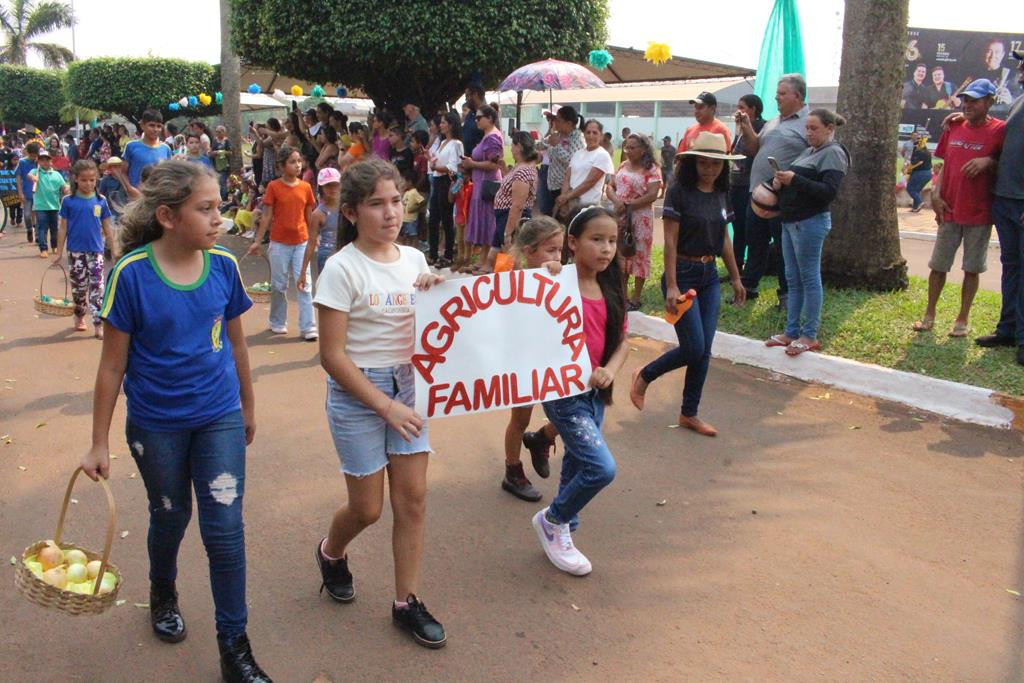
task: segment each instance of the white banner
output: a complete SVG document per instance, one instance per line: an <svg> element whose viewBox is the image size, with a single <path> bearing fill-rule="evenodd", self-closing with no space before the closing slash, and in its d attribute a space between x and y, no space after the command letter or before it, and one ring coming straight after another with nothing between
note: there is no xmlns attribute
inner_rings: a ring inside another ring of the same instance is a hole
<svg viewBox="0 0 1024 683"><path fill-rule="evenodd" d="M545 269L523 270L446 281L416 295L416 343L412 363L415 370L416 412L425 417L445 417L532 404L584 393L592 370L585 344L582 309L575 266L568 265L555 277Z"/></svg>

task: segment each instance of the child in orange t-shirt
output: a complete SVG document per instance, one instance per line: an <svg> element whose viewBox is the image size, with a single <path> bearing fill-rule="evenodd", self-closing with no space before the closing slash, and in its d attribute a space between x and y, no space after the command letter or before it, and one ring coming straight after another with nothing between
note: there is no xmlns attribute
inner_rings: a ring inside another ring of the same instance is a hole
<svg viewBox="0 0 1024 683"><path fill-rule="evenodd" d="M267 252L271 273L271 302L269 318L270 329L275 334L287 334L287 293L290 279L296 281L300 332L305 341L317 341L318 334L312 306L311 279L307 265L303 286L299 288L298 283L303 273L303 263L308 235L308 227L315 202L311 186L301 179L303 162L300 152L284 145L279 151L276 158L280 177L270 182L263 197L263 214L253 243L247 253L251 255L258 254L263 236L270 228L270 242Z"/></svg>

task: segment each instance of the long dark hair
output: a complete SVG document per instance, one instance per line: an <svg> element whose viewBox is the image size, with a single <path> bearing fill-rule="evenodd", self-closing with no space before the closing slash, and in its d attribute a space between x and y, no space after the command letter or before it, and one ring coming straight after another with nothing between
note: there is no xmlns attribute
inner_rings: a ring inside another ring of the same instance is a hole
<svg viewBox="0 0 1024 683"><path fill-rule="evenodd" d="M449 129L448 138L453 139L461 139L461 130L462 124L457 112L453 111L449 111L444 114L444 120L448 123Z"/></svg>
<svg viewBox="0 0 1024 683"><path fill-rule="evenodd" d="M340 206L347 206L355 212L358 205L374 193L379 180L392 180L395 184L397 189L400 185L400 175L396 167L389 162L376 158L370 158L350 165L342 174L341 181ZM358 235L357 225L346 218L343 213L339 212L339 237L337 241L337 250L354 241Z"/></svg>
<svg viewBox="0 0 1024 683"><path fill-rule="evenodd" d="M98 173L98 168L94 161L86 158L77 160L71 170L70 194L74 195L78 192L77 181L79 175L84 172L91 171ZM98 192L94 187L94 192Z"/></svg>
<svg viewBox="0 0 1024 683"><path fill-rule="evenodd" d="M622 343L624 336L623 327L626 314L625 295L621 270L617 258L613 258L604 270L597 273L596 278L604 298L606 310L605 341L601 356L601 366L606 364ZM568 227L568 234L578 238L583 234L588 223L598 217L604 216L616 221L614 214L600 206L590 206L581 208L570 216ZM612 405L613 383L607 387L599 390L599 396L605 405Z"/></svg>
<svg viewBox="0 0 1024 683"><path fill-rule="evenodd" d="M175 212L189 199L197 183L204 178L216 180L217 176L205 165L182 160L171 160L143 169L144 181L140 187L141 196L128 204L119 222L120 227L119 236L122 253L126 254L161 237L164 230L154 215L160 206L167 206Z"/></svg>
<svg viewBox="0 0 1024 683"><path fill-rule="evenodd" d="M697 189L698 175L696 165L696 155L691 154L677 156L674 170L676 181L683 189ZM719 192L728 192L730 171L729 164L723 160L723 167L714 184L714 191Z"/></svg>

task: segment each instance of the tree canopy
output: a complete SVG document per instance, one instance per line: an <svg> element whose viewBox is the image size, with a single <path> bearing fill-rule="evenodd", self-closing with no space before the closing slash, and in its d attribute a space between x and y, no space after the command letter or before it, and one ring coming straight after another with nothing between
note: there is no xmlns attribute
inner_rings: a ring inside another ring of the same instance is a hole
<svg viewBox="0 0 1024 683"><path fill-rule="evenodd" d="M504 76L523 64L550 57L580 62L585 60L589 50L604 47L608 11L607 0L519 0L509 3L467 3L460 0L407 0L374 10L375 5L347 0L308 0L300 8L288 0L232 0L232 40L240 56L248 63L274 69L282 74L311 81L341 82L364 91L378 104L392 109L409 100L430 111L457 98L469 81L478 80L486 88L494 88Z"/></svg>
<svg viewBox="0 0 1024 683"><path fill-rule="evenodd" d="M64 76L63 72L0 64L0 83L4 83L0 90L0 119L9 124L22 124L29 123L42 127L59 122L61 108L65 105Z"/></svg>
<svg viewBox="0 0 1024 683"><path fill-rule="evenodd" d="M61 44L41 42L36 40L43 35L62 28L70 28L74 22L74 16L70 7L62 2L51 0L35 3L19 0L12 0L8 9L0 4L0 35L4 41L0 48L0 61L17 65L25 65L28 51L31 50L40 56L47 67L56 68L62 67L73 59L73 55L69 49Z"/></svg>
<svg viewBox="0 0 1024 683"><path fill-rule="evenodd" d="M167 117L184 115L207 116L219 113L220 105L191 107L175 111L168 106L182 97L206 93L212 97L219 88L219 72L208 63L162 58L109 58L105 57L72 62L68 68L68 97L73 104L87 108L120 114L135 122L146 108L158 109Z"/></svg>

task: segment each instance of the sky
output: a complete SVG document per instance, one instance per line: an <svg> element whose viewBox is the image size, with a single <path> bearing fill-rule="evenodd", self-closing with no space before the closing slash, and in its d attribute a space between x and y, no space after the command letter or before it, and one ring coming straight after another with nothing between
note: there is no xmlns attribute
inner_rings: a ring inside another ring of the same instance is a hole
<svg viewBox="0 0 1024 683"><path fill-rule="evenodd" d="M729 2L681 2L677 0L610 0L609 41L611 45L644 49L649 41L668 43L674 55L740 66L756 68L764 26L773 5L772 0L733 0ZM142 9L138 0L71 0L79 19L75 32L75 49L79 58L102 56L163 56L215 63L220 62L218 3L211 0L174 0L173 14L189 19L187 26L176 21L173 26L154 30L145 28L161 15ZM838 80L840 62L843 0L798 0L803 34L809 86L834 85ZM999 32L1024 31L1024 13L1019 0L986 0L983 12L971 12L964 0L910 0L910 26ZM46 40L72 46L71 31L54 32ZM1006 21L1016 18L1020 25L1007 26Z"/></svg>

